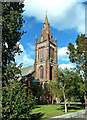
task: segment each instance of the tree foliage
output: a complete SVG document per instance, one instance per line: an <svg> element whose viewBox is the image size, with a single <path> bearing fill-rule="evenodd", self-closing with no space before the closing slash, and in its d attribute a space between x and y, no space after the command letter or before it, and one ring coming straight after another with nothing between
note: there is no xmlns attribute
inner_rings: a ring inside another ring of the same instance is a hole
<svg viewBox="0 0 87 120"><path fill-rule="evenodd" d="M30 120L31 118L30 113L33 108L35 104L35 97L31 94L28 100L27 90L27 86L24 84L20 85L20 79L21 75L20 70L21 66L20 64L17 68L17 64L15 62L15 57L16 53L20 54L21 52L20 48L19 47L19 41L24 33L24 31L22 31L23 24L24 22L22 14L25 11L23 10L24 4L20 2L3 2L2 5L2 65L3 79L2 84L3 82L2 93L2 119L5 120L21 120L26 119Z"/></svg>
<svg viewBox="0 0 87 120"><path fill-rule="evenodd" d="M87 49L86 51L87 47L87 37L86 39L85 34L81 34L81 36L78 35L77 39L76 40L76 46L75 46L71 43L69 43L68 47L68 51L70 51L66 53L69 55L69 58L72 63L76 63L76 64L80 71L81 70L85 71L85 65L87 58L87 53L86 55Z"/></svg>
<svg viewBox="0 0 87 120"><path fill-rule="evenodd" d="M48 88L49 94L48 95L52 96L52 103L53 105L54 97L56 97L60 96L61 93L60 90L57 90L57 85L55 81L50 81L46 86L47 90Z"/></svg>
<svg viewBox="0 0 87 120"><path fill-rule="evenodd" d="M3 58L2 57L3 62L3 66L4 64L5 66L11 62L11 61L15 61L14 58L16 53L20 53L20 49L18 44L17 43L21 38L21 37L24 33L25 32L21 30L24 22L22 14L24 11L23 9L24 5L23 3L17 2L5 2L3 3L2 4L2 46L3 46L2 50L2 54Z"/></svg>
<svg viewBox="0 0 87 120"><path fill-rule="evenodd" d="M23 24L24 22L22 14L25 11L23 10L24 4L20 2L2 2L2 73L3 81L5 81L6 76L5 76L7 68L6 70L6 66L12 62L15 62L15 58L14 58L17 52L19 55L22 52L19 47L19 44L18 43L21 38L21 37L24 33L24 31L22 31Z"/></svg>
<svg viewBox="0 0 87 120"><path fill-rule="evenodd" d="M31 87L30 88L33 95L34 96L37 98L37 104L40 104L40 98L42 94L42 90L41 85L40 85L37 83L31 83Z"/></svg>
<svg viewBox="0 0 87 120"><path fill-rule="evenodd" d="M71 96L72 97L77 98L79 98L80 95L82 95L83 90L82 92L84 85L81 83L83 82L81 78L81 77L78 72L72 69L72 70L65 69L63 70L64 69L59 69L55 74L56 79L57 89L61 90L60 91L63 95L63 97L65 105L65 112L67 112L66 100L70 101Z"/></svg>
<svg viewBox="0 0 87 120"><path fill-rule="evenodd" d="M16 63L10 63L9 65L4 68L6 68L6 72L5 72L3 77L5 81L3 81L3 84L7 84L5 83L10 84L8 83L12 80L16 81L14 80L19 79L20 76L21 78L21 72L20 67L21 69L22 65L21 63L18 67ZM7 81L9 82L6 82Z"/></svg>
<svg viewBox="0 0 87 120"><path fill-rule="evenodd" d="M27 90L27 86L24 84L20 86L20 81L16 80L14 81L9 82L9 85L5 85L3 88L2 96L3 94L2 101L2 108L3 106L2 111L2 120L28 120L26 119L30 120L31 118L30 114L35 104L35 100L36 100L31 94L28 101Z"/></svg>
<svg viewBox="0 0 87 120"><path fill-rule="evenodd" d="M86 103L86 96L85 95L87 95L87 36L86 38L85 34L81 34L79 37L79 34L76 40L76 47L71 43L69 43L68 47L68 51L70 51L66 53L69 55L69 58L72 63L76 63L77 67L78 70L80 70L78 71L82 73L84 85L85 86L83 91L84 91L84 98Z"/></svg>

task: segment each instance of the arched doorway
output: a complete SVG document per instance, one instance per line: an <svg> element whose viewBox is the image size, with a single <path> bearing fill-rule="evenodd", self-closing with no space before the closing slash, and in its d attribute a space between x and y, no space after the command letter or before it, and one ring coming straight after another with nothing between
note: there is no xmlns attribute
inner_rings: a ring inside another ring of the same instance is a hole
<svg viewBox="0 0 87 120"><path fill-rule="evenodd" d="M40 66L39 69L39 80L44 78L44 70L43 66Z"/></svg>

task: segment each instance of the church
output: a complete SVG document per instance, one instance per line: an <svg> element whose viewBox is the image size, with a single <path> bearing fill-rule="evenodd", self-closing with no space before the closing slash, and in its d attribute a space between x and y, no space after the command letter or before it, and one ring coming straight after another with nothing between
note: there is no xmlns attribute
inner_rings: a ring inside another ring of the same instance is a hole
<svg viewBox="0 0 87 120"><path fill-rule="evenodd" d="M58 68L57 59L57 39L55 36L55 42L53 41L53 37L51 33L50 26L47 16L46 14L45 19L43 25L43 26L40 38L39 41L37 36L36 34L35 43L35 61L33 66L30 66L22 68L21 67L22 77L27 78L27 80L35 82L45 83L50 81L53 80L54 80L54 70L55 72Z"/></svg>

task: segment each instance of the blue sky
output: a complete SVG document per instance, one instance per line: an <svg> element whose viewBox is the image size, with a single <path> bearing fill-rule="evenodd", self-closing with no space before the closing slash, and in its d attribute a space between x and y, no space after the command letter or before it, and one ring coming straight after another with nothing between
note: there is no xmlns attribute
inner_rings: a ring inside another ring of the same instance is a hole
<svg viewBox="0 0 87 120"><path fill-rule="evenodd" d="M78 35L78 34L85 33L85 7L81 2L77 2L77 0L60 0L62 1L56 0L25 0L24 4L25 4L24 10L26 11L23 13L23 17L25 21L24 25L22 30L26 31L27 33L24 34L21 39L19 43L20 43L20 47L23 52L20 56L16 55L15 59L18 64L23 63L23 67L32 65L34 64L34 60L35 54L34 56L35 44L35 39L36 33L39 41L43 25L44 19L45 21L46 11L47 11L48 20L50 24L50 27L53 38L53 40L55 40L55 36L57 37L58 51L58 63L59 67L63 67L62 68L66 67L68 68L76 66L70 62L68 56L66 55L67 49L67 47L70 42L74 44L75 46L75 41Z"/></svg>

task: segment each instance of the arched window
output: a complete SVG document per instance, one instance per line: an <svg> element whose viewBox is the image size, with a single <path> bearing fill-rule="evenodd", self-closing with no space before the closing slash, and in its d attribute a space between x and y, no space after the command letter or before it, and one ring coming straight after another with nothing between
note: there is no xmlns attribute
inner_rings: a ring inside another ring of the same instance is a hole
<svg viewBox="0 0 87 120"><path fill-rule="evenodd" d="M53 60L54 58L54 50L51 46L50 48L50 56Z"/></svg>
<svg viewBox="0 0 87 120"><path fill-rule="evenodd" d="M39 79L43 79L44 77L44 70L43 66L40 66L39 71Z"/></svg>
<svg viewBox="0 0 87 120"><path fill-rule="evenodd" d="M53 80L54 78L54 70L53 66L50 66L50 80Z"/></svg>
<svg viewBox="0 0 87 120"><path fill-rule="evenodd" d="M41 59L45 57L45 49L46 48L42 47L38 49L38 59Z"/></svg>

